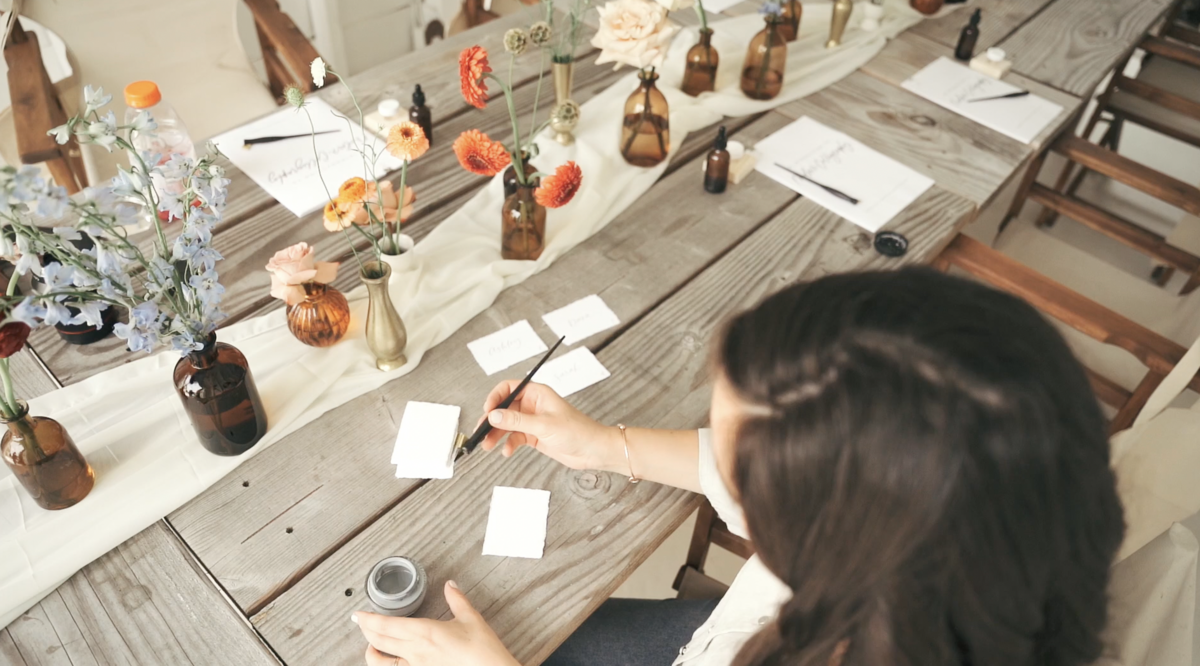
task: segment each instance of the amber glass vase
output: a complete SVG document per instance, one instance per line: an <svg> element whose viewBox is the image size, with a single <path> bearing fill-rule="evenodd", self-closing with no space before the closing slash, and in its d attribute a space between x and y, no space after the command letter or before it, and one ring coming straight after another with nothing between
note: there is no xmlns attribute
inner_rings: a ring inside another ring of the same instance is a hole
<svg viewBox="0 0 1200 666"><path fill-rule="evenodd" d="M799 33L802 15L802 6L800 0L785 0L782 5L782 11L780 17L779 31L786 41L795 41Z"/></svg>
<svg viewBox="0 0 1200 666"><path fill-rule="evenodd" d="M682 91L691 96L697 96L704 92L714 91L719 61L718 51L710 44L713 33L711 28L705 28L699 31L699 42L690 49L687 54L685 69L681 86Z"/></svg>
<svg viewBox="0 0 1200 666"><path fill-rule="evenodd" d="M766 15L766 26L750 42L741 77L741 87L744 94L752 99L765 100L772 99L778 95L782 88L787 55L786 42L780 32L780 19L773 15Z"/></svg>
<svg viewBox="0 0 1200 666"><path fill-rule="evenodd" d="M49 510L60 510L74 505L86 497L94 486L94 472L61 424L50 418L29 416L27 403L17 400L18 412L13 418L0 418L7 428L0 443L0 450L4 460L25 489L40 507Z"/></svg>
<svg viewBox="0 0 1200 666"><path fill-rule="evenodd" d="M516 176L515 166L511 163L504 173L502 179L504 195L507 198L516 192L519 186L519 182ZM521 161L524 167L524 171L527 178L532 176L537 173L538 169L529 162L529 154L525 151L521 151ZM535 189L540 183L540 179L533 179L530 185Z"/></svg>
<svg viewBox="0 0 1200 666"><path fill-rule="evenodd" d="M350 319L350 311L347 300L341 292L335 288L315 282L303 284L306 299L296 304L287 306L287 318L289 330L301 342L312 347L327 347L339 342L348 330Z"/></svg>
<svg viewBox="0 0 1200 666"><path fill-rule="evenodd" d="M502 258L514 260L535 260L539 258L544 248L546 209L534 199L534 186L518 186L516 192L506 198L502 210Z"/></svg>
<svg viewBox="0 0 1200 666"><path fill-rule="evenodd" d="M625 104L621 143L621 154L628 163L640 167L652 167L666 159L669 152L669 111L667 101L655 84L658 77L652 68L638 73L641 84L637 90L629 96Z"/></svg>
<svg viewBox="0 0 1200 666"><path fill-rule="evenodd" d="M202 349L189 353L176 364L173 377L175 387L202 445L213 454L224 456L237 456L252 448L267 431L267 419L246 358L238 349L229 344L217 342L215 333L208 336Z"/></svg>

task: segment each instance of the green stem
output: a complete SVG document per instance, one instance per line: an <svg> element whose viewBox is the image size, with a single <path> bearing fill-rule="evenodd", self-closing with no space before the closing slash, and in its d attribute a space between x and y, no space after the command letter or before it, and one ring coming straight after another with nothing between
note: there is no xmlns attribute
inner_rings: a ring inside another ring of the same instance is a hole
<svg viewBox="0 0 1200 666"><path fill-rule="evenodd" d="M706 12L703 7L702 0L696 0L693 7L700 21L701 30L707 30L708 26Z"/></svg>
<svg viewBox="0 0 1200 666"><path fill-rule="evenodd" d="M4 395L3 398L3 403L0 407L4 413L4 417L8 420L13 420L17 417L18 411L9 366L9 358L4 358L0 360L0 378L3 382Z"/></svg>
<svg viewBox="0 0 1200 666"><path fill-rule="evenodd" d="M545 49L540 49L539 64L539 75L535 93L535 97L533 107L533 112L531 118L531 128L529 136L531 142L536 135L534 131L537 121L536 121L545 68L544 69Z"/></svg>
<svg viewBox="0 0 1200 666"><path fill-rule="evenodd" d="M756 84L755 89L756 94L761 96L763 93L763 89L766 83L766 79L769 69L771 48L773 47L772 38L774 31L775 21L768 21L765 39L765 51L763 61Z"/></svg>
<svg viewBox="0 0 1200 666"><path fill-rule="evenodd" d="M528 187L530 182L524 172L523 162L520 156L520 148L521 144L518 120L513 99L513 94L510 86L493 74L484 75L491 78L501 86L506 100L514 135L514 145L518 148L511 152L515 173L518 183Z"/></svg>
<svg viewBox="0 0 1200 666"><path fill-rule="evenodd" d="M394 233L391 236L391 241L392 249L395 254L399 254L399 239L402 222L402 212L404 208L408 161L406 158L402 164L399 193L397 216Z"/></svg>

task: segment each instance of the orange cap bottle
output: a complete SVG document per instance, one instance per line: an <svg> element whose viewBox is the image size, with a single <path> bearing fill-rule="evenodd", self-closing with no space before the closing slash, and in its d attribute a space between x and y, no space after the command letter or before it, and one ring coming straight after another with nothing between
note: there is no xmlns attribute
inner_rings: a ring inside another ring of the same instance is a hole
<svg viewBox="0 0 1200 666"><path fill-rule="evenodd" d="M130 107L140 109L148 108L153 106L162 100L161 92L155 83L151 81L136 81L126 86L125 91L125 98L126 104Z"/></svg>

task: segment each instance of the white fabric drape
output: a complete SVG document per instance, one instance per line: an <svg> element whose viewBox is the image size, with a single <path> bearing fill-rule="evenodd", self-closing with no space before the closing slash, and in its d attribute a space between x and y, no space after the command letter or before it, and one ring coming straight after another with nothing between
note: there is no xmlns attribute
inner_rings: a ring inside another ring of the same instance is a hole
<svg viewBox="0 0 1200 666"><path fill-rule="evenodd" d="M172 388L171 371L179 356L168 352L123 365L30 401L32 414L54 417L65 426L98 472L92 495L75 507L59 512L42 511L32 502L6 467L0 468L0 627L9 623L79 569L202 492L241 463L329 410L409 372L429 350L493 303L499 292L533 275L603 227L652 186L667 165L646 169L629 166L616 153L623 103L637 83L633 72L584 105L575 145L563 148L548 137L540 138L538 164L547 169L573 159L583 168L583 185L572 204L549 213L546 250L537 262L504 261L499 258L500 183L495 179L416 246L410 269L393 282L392 297L408 328L408 366L387 374L376 370L361 331L367 302L362 287L348 294L354 319L347 339L328 349L313 349L300 344L288 333L283 309L221 329L218 339L236 345L248 358L268 416L269 432L252 451L236 459L214 457L200 446ZM868 33L858 29L861 13L853 18L841 48L823 49L831 14L829 4L806 3L799 41L790 44L785 87L774 101L751 101L740 94L737 78L748 42L763 24L756 15L713 22L721 60L717 92L693 99L678 91L686 51L696 40L696 30L684 30L672 46L658 84L670 101L671 149L678 149L688 133L726 117L758 113L825 88L867 63L892 38L921 19L903 0L890 0L882 30Z"/></svg>

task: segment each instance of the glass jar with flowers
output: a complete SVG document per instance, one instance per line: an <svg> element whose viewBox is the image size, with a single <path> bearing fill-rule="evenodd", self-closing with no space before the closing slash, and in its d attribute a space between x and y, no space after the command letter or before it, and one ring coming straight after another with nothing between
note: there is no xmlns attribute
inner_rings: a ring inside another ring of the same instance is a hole
<svg viewBox="0 0 1200 666"><path fill-rule="evenodd" d="M697 96L704 92L713 92L715 85L719 63L719 55L712 43L713 30L708 26L707 15L701 0L695 0L693 6L700 20L699 42L690 48L687 54L681 89L686 95Z"/></svg>
<svg viewBox="0 0 1200 666"><path fill-rule="evenodd" d="M175 387L203 447L218 455L238 455L253 447L267 430L267 418L245 357L232 346L216 342L215 329L225 316L219 307L225 289L218 280L217 263L223 258L212 245L212 229L220 219L228 183L213 151L197 161L181 154L150 167L145 157L133 148L138 134L154 130L154 120L143 110L128 125L118 126L113 111L101 116L99 111L112 97L90 87L85 88L85 111L51 132L61 144L73 134L81 142L122 149L131 156L131 168L120 167L110 186L89 189L83 198L68 198L64 189L43 181L36 171L6 169L0 179L0 194L8 203L1 214L0 254L14 262L17 272L38 274L42 286L23 296L5 296L3 304L11 320L34 326L65 321L73 307L84 322L100 328L105 310L117 305L128 311L128 322L116 324L114 331L132 351L150 352L165 344L182 354L174 373ZM152 216L153 241L145 247L131 241L127 232L144 210L158 212ZM46 231L32 223L33 203L41 216L74 219L74 224ZM163 228L162 218L179 221L179 234L169 242ZM177 185L161 192L152 185L155 180L174 181ZM83 251L76 242L86 235L94 247Z"/></svg>
<svg viewBox="0 0 1200 666"><path fill-rule="evenodd" d="M473 46L460 53L459 64L461 90L466 102L478 108L486 108L488 91L486 83L489 79L499 85L504 95L513 131L513 140L511 148L475 129L464 131L454 142L453 149L461 166L469 172L492 178L512 165L515 190L505 196L501 211L501 258L515 260L536 260L544 250L546 209L567 205L581 186L582 172L573 161L559 166L552 175L528 170L526 160L537 157L538 147L533 138L548 122L532 129L523 143L514 104L511 81L504 81L492 73L487 51L479 46ZM523 52L528 38L511 30L505 35L505 46L511 61Z"/></svg>
<svg viewBox="0 0 1200 666"><path fill-rule="evenodd" d="M347 332L350 320L350 308L344 295L329 284L336 278L338 263L315 261L314 251L305 241L276 252L265 268L271 275L271 296L283 300L287 306L287 318L289 330L301 343L316 347L326 347L337 343Z"/></svg>
<svg viewBox="0 0 1200 666"><path fill-rule="evenodd" d="M769 100L777 96L782 89L787 56L787 44L779 30L781 22L781 8L777 2L767 1L759 12L764 15L765 27L751 39L743 66L741 78L741 89L746 96L758 100Z"/></svg>

